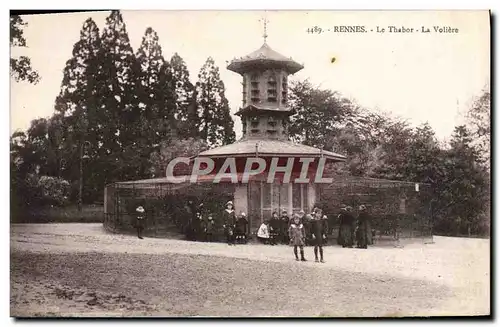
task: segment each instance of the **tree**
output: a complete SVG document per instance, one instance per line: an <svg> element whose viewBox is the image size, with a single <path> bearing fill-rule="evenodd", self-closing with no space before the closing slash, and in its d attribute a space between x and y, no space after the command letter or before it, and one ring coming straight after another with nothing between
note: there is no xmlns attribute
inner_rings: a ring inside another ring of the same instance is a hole
<svg viewBox="0 0 500 327"><path fill-rule="evenodd" d="M474 98L473 102L466 115L466 119L467 125L475 139L474 143L478 148L481 154L481 158L489 168L490 155L491 131L490 109L491 97L489 87L485 87L480 96Z"/></svg>
<svg viewBox="0 0 500 327"><path fill-rule="evenodd" d="M97 77L99 101L99 119L106 123L102 131L102 144L99 149L102 165L102 183L119 180L133 179L140 175L141 161L136 157L141 155L135 150L136 146L135 141L141 134L141 111L137 94L138 78L140 74L140 68L133 52L121 13L115 10L106 19L106 23L101 37L102 43L102 48L100 52L100 67Z"/></svg>
<svg viewBox="0 0 500 327"><path fill-rule="evenodd" d="M180 157L190 157L196 155L201 152L208 149L208 144L204 140L192 138L185 139L176 138L162 143L159 150L152 153L150 157L151 169L151 175L154 177L164 177L166 173L166 169L169 162L174 159Z"/></svg>
<svg viewBox="0 0 500 327"><path fill-rule="evenodd" d="M210 146L218 146L231 143L235 141L234 123L231 117L229 105L225 95L225 88L223 83L220 78L219 71L213 59L209 57L200 71L198 76L199 80L196 84L197 103L199 107L198 111L201 118L201 124L199 128L201 139L206 140Z"/></svg>
<svg viewBox="0 0 500 327"><path fill-rule="evenodd" d="M170 136L171 127L174 125L173 116L176 100L174 87L170 69L169 63L164 60L157 33L152 28L148 28L136 55L138 63L141 69L138 79L139 109L140 107L140 122L139 135L137 135L132 148L140 153L139 159L141 163L138 177L147 177L148 173L149 157L151 152L159 148L161 141L167 140Z"/></svg>
<svg viewBox="0 0 500 327"><path fill-rule="evenodd" d="M443 149L441 149L434 132L431 126L427 122L412 131L412 136L409 141L408 151L406 151L406 164L404 170L405 180L424 183L432 183L440 179L442 172L442 165Z"/></svg>
<svg viewBox="0 0 500 327"><path fill-rule="evenodd" d="M436 230L443 233L460 234L468 233L470 235L488 232L489 218L485 213L488 207L489 199L489 188L485 168L478 162L479 152L474 148L472 134L465 126L457 126L450 142L450 148L445 154L443 163L444 173L436 185L435 193L437 197L435 209L436 221Z"/></svg>
<svg viewBox="0 0 500 327"><path fill-rule="evenodd" d="M28 81L29 83L36 84L39 82L40 78L38 72L34 70L31 66L31 61L29 57L25 56L21 56L17 58L10 58L10 73L13 78L17 81ZM26 40L24 34L23 27L28 25L19 15L10 15L10 47L27 47Z"/></svg>
<svg viewBox="0 0 500 327"><path fill-rule="evenodd" d="M178 53L175 53L170 60L170 67L172 79L175 89L176 106L174 116L176 123L177 135L182 138L199 137L199 128L201 124L201 119L198 113L197 109L195 87L191 82L189 72L183 59L179 55Z"/></svg>
<svg viewBox="0 0 500 327"><path fill-rule="evenodd" d="M56 158L58 169L63 176L76 183L75 188L78 192L79 205L86 198L83 194L99 194L94 191L86 191L94 183L90 180L98 182L101 177L98 163L95 159L100 146L103 142L102 132L106 125L99 108L101 98L99 93L97 77L101 67L101 41L98 27L90 17L84 23L80 32L80 38L73 47L72 56L66 63L63 73L63 79L61 83L61 90L56 100L55 106L56 112L51 121L54 141L59 147L53 155Z"/></svg>
<svg viewBox="0 0 500 327"><path fill-rule="evenodd" d="M354 110L354 105L348 100L329 90L323 90L316 87L307 81L296 82L291 85L289 102L291 109L295 111L295 115L291 117L290 124L288 132L292 140L308 145L327 149L331 150L332 141L338 134L343 124L347 123L347 117L351 116Z"/></svg>

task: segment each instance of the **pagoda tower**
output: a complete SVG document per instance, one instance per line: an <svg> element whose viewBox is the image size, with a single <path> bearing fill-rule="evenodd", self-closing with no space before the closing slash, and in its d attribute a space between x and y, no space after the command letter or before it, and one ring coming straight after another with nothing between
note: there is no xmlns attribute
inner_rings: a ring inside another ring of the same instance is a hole
<svg viewBox="0 0 500 327"><path fill-rule="evenodd" d="M239 182L244 169L246 158L263 158L267 164L265 171L258 175L251 177L248 182L236 184L234 190L234 201L236 212L247 212L253 232L263 220L271 217L272 212L286 210L290 215L301 210L310 211L318 199L316 193L315 176L320 157L329 162L338 162L346 159L343 155L304 145L290 142L287 130L293 111L288 104L288 78L305 67L272 49L266 42L267 35L264 33L264 43L259 49L245 56L232 60L226 68L242 76L242 105L236 114L241 118L243 129L243 137L234 143L202 152L196 157L208 157L216 162L212 177L204 176L200 181L210 181L227 158L236 158ZM272 159L277 160L279 167L286 167L290 157L294 159L293 167L288 167L293 177L288 181L284 181L285 172L276 173L272 183L267 178ZM310 161L308 175L310 182L295 183L294 179L300 175L302 165L299 161L304 158Z"/></svg>

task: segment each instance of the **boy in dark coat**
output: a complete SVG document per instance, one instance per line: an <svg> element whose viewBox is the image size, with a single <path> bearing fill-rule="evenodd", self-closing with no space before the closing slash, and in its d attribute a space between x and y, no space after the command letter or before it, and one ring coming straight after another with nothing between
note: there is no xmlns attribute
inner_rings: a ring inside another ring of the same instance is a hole
<svg viewBox="0 0 500 327"><path fill-rule="evenodd" d="M311 225L312 241L314 246L315 262L320 262L324 263L323 250L323 239L326 238L325 232L326 234L325 226L324 222L322 218L322 209L315 209L314 215L311 221ZM319 248L320 260L318 260L318 250Z"/></svg>
<svg viewBox="0 0 500 327"><path fill-rule="evenodd" d="M290 242L294 247L294 254L297 262L299 259L297 250L298 246L300 249L301 261L307 261L304 256L304 250L305 232L304 227L300 220L299 216L295 213L293 221L289 228L289 234Z"/></svg>

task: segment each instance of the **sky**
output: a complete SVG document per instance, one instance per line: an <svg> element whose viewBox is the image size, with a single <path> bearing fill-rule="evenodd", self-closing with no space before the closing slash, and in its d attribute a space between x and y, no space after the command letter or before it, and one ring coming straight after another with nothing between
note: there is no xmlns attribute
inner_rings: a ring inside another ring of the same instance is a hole
<svg viewBox="0 0 500 327"><path fill-rule="evenodd" d="M304 65L304 69L292 76L292 80L308 80L322 88L336 91L369 109L390 112L416 125L427 122L432 126L440 140L448 139L456 125L462 122L462 114L490 80L490 38L489 15L487 11L235 11L122 11L132 47L137 51L146 29L151 26L158 34L164 55L168 60L176 51L185 60L193 82L208 56L214 59L226 88L226 93L233 115L241 104L241 76L226 69L227 61L247 54L259 48L263 42L263 17L267 17L267 43L276 51ZM42 79L37 85L11 80L11 112L10 132L26 129L32 119L50 116L54 111L54 101L59 92L65 63L71 57L73 45L78 41L83 22L91 16L102 32L108 12L78 13L32 15L22 17L28 24L24 31L28 49L11 49L13 55L28 55ZM364 25L368 33L335 33L333 27L342 25ZM431 33L388 33L388 26L404 27L421 30L422 26L430 29ZM435 33L434 26L457 28L459 33ZM238 116L233 116L237 137L241 136L241 124ZM324 31L320 34L311 34L306 31L316 25ZM377 27L386 29L386 33L376 33Z"/></svg>

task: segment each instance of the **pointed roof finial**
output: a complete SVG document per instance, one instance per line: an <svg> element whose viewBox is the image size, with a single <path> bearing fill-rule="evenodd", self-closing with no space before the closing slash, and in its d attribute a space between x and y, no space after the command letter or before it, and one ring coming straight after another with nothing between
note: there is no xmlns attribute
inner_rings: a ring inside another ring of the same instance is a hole
<svg viewBox="0 0 500 327"><path fill-rule="evenodd" d="M258 20L263 22L264 30L263 39L264 37L264 43L266 43L268 35L267 34L267 24L269 21L266 16L263 17L265 18Z"/></svg>

